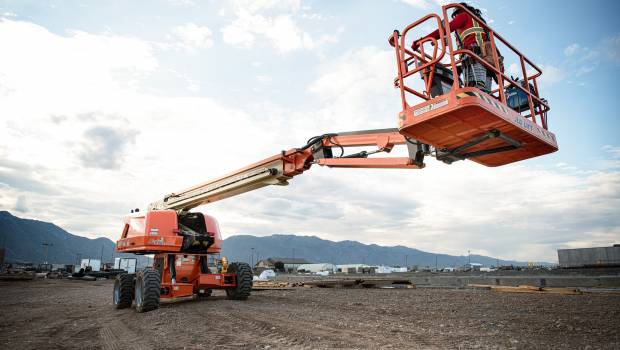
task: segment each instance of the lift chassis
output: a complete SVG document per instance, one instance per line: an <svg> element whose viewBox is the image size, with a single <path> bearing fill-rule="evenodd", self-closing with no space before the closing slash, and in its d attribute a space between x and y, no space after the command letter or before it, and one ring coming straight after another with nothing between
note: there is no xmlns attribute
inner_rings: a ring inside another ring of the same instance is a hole
<svg viewBox="0 0 620 350"><path fill-rule="evenodd" d="M394 83L401 93L402 109L398 116L398 128L322 134L309 139L305 145L285 151L226 175L166 196L148 205L146 213L135 210L125 218L123 231L116 245L117 252L154 255L153 265L134 275L120 274L116 280L114 290L114 305L118 308L130 307L134 303L137 311L142 312L158 308L161 301L208 297L213 289L224 289L229 299L248 299L252 286L252 269L247 263L229 262L221 255L221 233L216 219L200 212L190 211L197 207L271 185L286 186L293 177L303 173L314 165L344 168L423 169L425 157L432 156L447 164L468 159L485 166L499 166L558 151L555 135L548 130L547 113L549 109L547 101L539 97L536 79L543 73L533 63L480 20L488 33L493 51L497 39L517 54L523 73L522 84L505 75L496 52L493 64L483 60L474 52L456 48L449 26L448 9L459 8L476 17L459 3L442 6L443 19L438 15L430 14L407 26L402 32L394 31L388 41L395 49L398 74ZM496 78L497 87L491 91L482 91L477 88L463 85L458 73L467 58L481 63ZM429 20L437 25L440 40L428 39L415 51L407 50L407 32ZM398 146L406 146L407 156L396 157L385 156ZM423 81L424 90L417 90L408 82L415 77ZM426 44L433 44L432 55L424 52ZM534 74L528 76L527 64L533 68ZM355 153L346 153L352 148L356 148Z"/></svg>

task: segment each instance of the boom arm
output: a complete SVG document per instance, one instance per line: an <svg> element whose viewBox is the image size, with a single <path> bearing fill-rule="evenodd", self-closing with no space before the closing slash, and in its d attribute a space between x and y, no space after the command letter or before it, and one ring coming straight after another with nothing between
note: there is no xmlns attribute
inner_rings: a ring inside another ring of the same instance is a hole
<svg viewBox="0 0 620 350"><path fill-rule="evenodd" d="M397 129L379 129L340 133L326 134L311 138L305 146L285 151L224 176L167 196L160 200L150 204L147 210L157 210L170 209L180 211L187 211L197 206L217 201L270 185L288 186L288 180L310 168L314 164L331 167L356 168L401 168L418 169L424 167L423 159L425 155L429 154L428 146L414 140L408 139L399 133ZM390 152L394 146L407 144L410 157L394 157L368 158L369 155L382 152ZM354 154L344 155L344 147L362 147L376 145L377 149L370 151L362 151ZM333 148L339 148L341 152L340 156L334 157L332 152Z"/></svg>

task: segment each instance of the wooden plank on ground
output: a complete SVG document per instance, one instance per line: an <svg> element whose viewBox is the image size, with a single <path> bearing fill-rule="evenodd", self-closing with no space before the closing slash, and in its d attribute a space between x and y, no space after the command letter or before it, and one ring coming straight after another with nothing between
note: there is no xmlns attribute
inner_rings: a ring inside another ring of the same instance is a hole
<svg viewBox="0 0 620 350"><path fill-rule="evenodd" d="M286 282L270 281L254 281L253 284L252 289L255 290L284 290L293 289L292 285Z"/></svg>
<svg viewBox="0 0 620 350"><path fill-rule="evenodd" d="M583 291L576 288L550 288L526 285L514 286L488 285L476 284L469 284L468 286L475 289L481 289L490 290L496 292L521 293L548 294L577 295L583 294Z"/></svg>

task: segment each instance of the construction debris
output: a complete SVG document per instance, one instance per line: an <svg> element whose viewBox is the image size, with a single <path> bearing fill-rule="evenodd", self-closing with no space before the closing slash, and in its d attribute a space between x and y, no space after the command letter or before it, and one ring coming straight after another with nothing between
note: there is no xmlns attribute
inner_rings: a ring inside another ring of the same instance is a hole
<svg viewBox="0 0 620 350"><path fill-rule="evenodd" d="M265 281L254 281L252 288L254 290L288 290L294 287L299 285L299 283L295 283L281 282L270 280Z"/></svg>
<svg viewBox="0 0 620 350"><path fill-rule="evenodd" d="M15 272L9 272L0 274L0 281L18 281L33 280L36 276L37 275L33 272L29 271L19 271Z"/></svg>
<svg viewBox="0 0 620 350"><path fill-rule="evenodd" d="M533 286L526 285L512 286L486 285L480 284L469 284L469 288L489 290L497 292L518 293L552 294L573 295L580 295L585 293L578 288L553 288Z"/></svg>
<svg viewBox="0 0 620 350"><path fill-rule="evenodd" d="M412 284L410 280L401 278L376 278L368 277L370 278L358 279L350 279L346 278L336 279L324 279L304 282L304 286L310 288L318 287L319 288L354 288L358 287L369 288L381 288L401 286L407 286L404 288L415 288L415 285Z"/></svg>

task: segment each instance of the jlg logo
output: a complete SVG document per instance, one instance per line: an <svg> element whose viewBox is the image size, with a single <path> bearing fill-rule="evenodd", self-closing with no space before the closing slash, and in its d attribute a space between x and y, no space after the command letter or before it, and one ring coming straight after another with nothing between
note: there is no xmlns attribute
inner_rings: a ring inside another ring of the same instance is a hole
<svg viewBox="0 0 620 350"><path fill-rule="evenodd" d="M156 245L164 245L165 242L163 237L159 238L161 239L153 239L149 241L149 244Z"/></svg>

